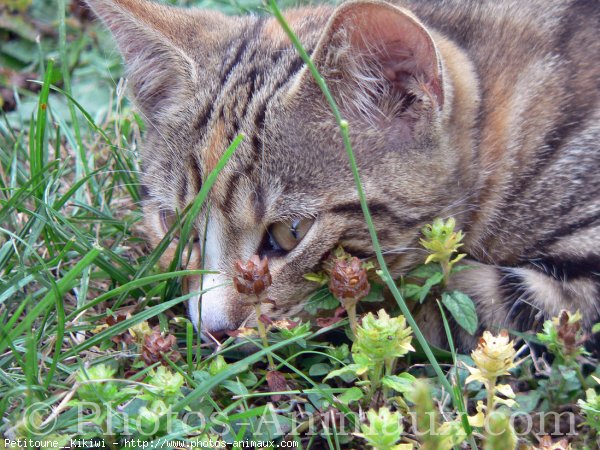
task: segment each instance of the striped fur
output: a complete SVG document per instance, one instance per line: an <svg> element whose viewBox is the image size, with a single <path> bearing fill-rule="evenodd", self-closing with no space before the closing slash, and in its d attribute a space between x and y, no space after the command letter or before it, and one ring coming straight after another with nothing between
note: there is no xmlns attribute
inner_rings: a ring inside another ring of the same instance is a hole
<svg viewBox="0 0 600 450"><path fill-rule="evenodd" d="M524 331L535 328L561 309L582 310L587 327L600 319L600 45L600 5L597 0L409 0L396 5L367 1L349 2L337 7L313 7L288 11L287 19L315 60L349 122L353 144L371 210L392 271L397 277L424 259L418 247L419 229L435 217L455 217L468 236L465 247L473 267L454 275L450 288L463 290L475 300L483 328L502 326ZM269 254L273 281L267 315L295 316L314 287L301 276L315 269L337 244L362 257L372 257L372 248L337 127L325 99L278 24L270 17L228 17L212 12L169 8L140 0L87 0L115 35L126 62L133 97L149 122L143 155L147 229L154 245L164 236L159 210L184 210L229 143L240 133L246 137L212 189L209 209L199 215L197 230L210 229L207 261L222 274L205 281L215 288L201 300L191 301L192 320L197 324L201 315L203 331L214 332L256 320L228 283L235 261L257 253ZM315 223L298 246L287 254L269 252L266 230L272 223L302 217L314 217ZM426 306L415 313L433 342L444 346L443 330L435 308ZM474 338L455 330L462 350L472 347ZM192 266L200 266L199 245L189 261ZM188 289L199 289L200 279L190 279Z"/></svg>

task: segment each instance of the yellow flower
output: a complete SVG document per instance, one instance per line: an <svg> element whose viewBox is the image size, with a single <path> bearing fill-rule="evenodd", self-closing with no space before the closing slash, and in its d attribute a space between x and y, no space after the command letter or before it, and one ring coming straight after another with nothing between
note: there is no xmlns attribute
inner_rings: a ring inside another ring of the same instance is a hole
<svg viewBox="0 0 600 450"><path fill-rule="evenodd" d="M91 330L91 333L95 334L99 333L104 330L109 328L109 325L105 323L100 325Z"/></svg>
<svg viewBox="0 0 600 450"><path fill-rule="evenodd" d="M454 232L456 222L454 218L450 218L445 222L438 218L431 224L427 225L421 230L425 238L420 240L421 245L429 251L429 255L426 260L425 264L432 262L449 263L451 266L467 255L465 254L458 254L454 260L450 261L453 254L457 252L459 248L463 245L462 241L464 237L462 231Z"/></svg>
<svg viewBox="0 0 600 450"><path fill-rule="evenodd" d="M375 450L413 450L413 444L398 444L402 437L403 430L402 421L402 416L397 412L392 412L386 407L380 407L378 411L371 409L366 413L368 421L368 425L365 423L361 424L361 429L362 433L356 433L356 436L360 437L366 440L368 445Z"/></svg>
<svg viewBox="0 0 600 450"><path fill-rule="evenodd" d="M469 424L473 427L483 427L485 423L485 415L483 411L484 410L484 406L483 401L479 401L478 400L476 409L477 413L476 414L472 416L468 416L468 420Z"/></svg>
<svg viewBox="0 0 600 450"><path fill-rule="evenodd" d="M502 398L497 396L495 398L495 402L504 404L509 407L512 407L518 403L514 400L515 394L511 386L507 384L497 385L495 388L498 393L502 394L506 398Z"/></svg>
<svg viewBox="0 0 600 450"><path fill-rule="evenodd" d="M486 384L490 381L494 381L500 376L508 374L510 369L515 367L514 359L516 355L514 344L511 340L507 331L503 329L498 336L494 336L488 331L484 332L477 348L470 355L478 368L467 367L471 374L467 379L466 383L473 381L480 381Z"/></svg>
<svg viewBox="0 0 600 450"><path fill-rule="evenodd" d="M145 337L152 334L152 330L149 325L147 321L143 321L129 328L128 331L135 340L139 342L143 342Z"/></svg>
<svg viewBox="0 0 600 450"><path fill-rule="evenodd" d="M397 317L391 318L382 308L378 313L377 319L371 312L363 317L362 324L356 328L356 339L352 349L353 353L361 353L368 357L371 361L384 361L403 356L410 351L415 351L411 344L412 336L412 330L406 323L405 317L401 315Z"/></svg>
<svg viewBox="0 0 600 450"><path fill-rule="evenodd" d="M540 439L539 446L534 448L534 450L572 450L572 446L567 439L562 439L557 442L553 442L551 436L544 436Z"/></svg>

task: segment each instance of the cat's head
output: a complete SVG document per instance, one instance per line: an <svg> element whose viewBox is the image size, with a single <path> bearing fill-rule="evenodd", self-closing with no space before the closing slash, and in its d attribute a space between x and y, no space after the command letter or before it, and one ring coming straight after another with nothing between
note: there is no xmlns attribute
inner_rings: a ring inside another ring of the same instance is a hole
<svg viewBox="0 0 600 450"><path fill-rule="evenodd" d="M214 184L208 202L197 218L198 241L190 264L199 266L199 254L204 253L204 268L219 270L219 275L204 276L203 288L213 288L201 298L202 329L211 332L239 327L245 321L255 322L252 309L241 302L231 282L235 262L257 254L268 256L273 282L267 294L275 302L266 306L266 313L273 316L292 316L302 310L302 301L317 287L302 276L316 270L331 250L341 243L349 253L365 258L373 255L371 240L364 221L348 159L336 121L323 94L276 20L270 17L228 17L214 12L171 8L139 0L87 0L112 31L125 60L132 96L148 124L143 153L146 225L155 244L162 238L175 211L181 211L194 199L203 182L233 139L241 133L245 138ZM458 201L465 191L459 186L460 166L464 161L453 149L451 123L453 93L437 46L427 29L409 12L388 4L363 1L344 4L338 8L316 7L289 11L286 17L320 70L349 125L353 149L376 227L394 273L420 262L424 256L417 251L420 228ZM198 323L198 298L189 302L192 321ZM200 278L188 279L188 290L199 290ZM173 255L166 251L165 262Z"/></svg>

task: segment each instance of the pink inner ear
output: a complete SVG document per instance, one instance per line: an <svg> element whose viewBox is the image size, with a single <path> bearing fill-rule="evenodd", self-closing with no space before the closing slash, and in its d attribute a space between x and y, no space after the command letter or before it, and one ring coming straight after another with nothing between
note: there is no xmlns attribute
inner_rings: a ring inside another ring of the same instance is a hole
<svg viewBox="0 0 600 450"><path fill-rule="evenodd" d="M359 49L376 55L382 66L386 78L393 82L401 82L412 75L423 80L427 87L436 97L441 106L443 99L441 77L439 71L437 54L432 40L429 34L417 20L397 8L389 5L369 4L359 4L341 18L343 25L349 33L352 44Z"/></svg>

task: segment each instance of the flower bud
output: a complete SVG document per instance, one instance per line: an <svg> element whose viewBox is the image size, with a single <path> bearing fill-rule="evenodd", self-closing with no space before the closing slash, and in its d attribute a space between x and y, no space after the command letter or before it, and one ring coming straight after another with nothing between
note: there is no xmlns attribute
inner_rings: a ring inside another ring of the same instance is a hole
<svg viewBox="0 0 600 450"><path fill-rule="evenodd" d="M358 301L368 295L370 288L367 276L367 270L363 268L359 258L352 257L348 259L342 258L337 258L334 260L329 283L329 288L333 295L346 307L355 305Z"/></svg>
<svg viewBox="0 0 600 450"><path fill-rule="evenodd" d="M254 295L258 296L267 288L272 284L272 278L269 270L267 257L261 258L255 254L244 264L240 261L235 262L235 267L236 273L233 278L233 282L236 289L240 294Z"/></svg>

